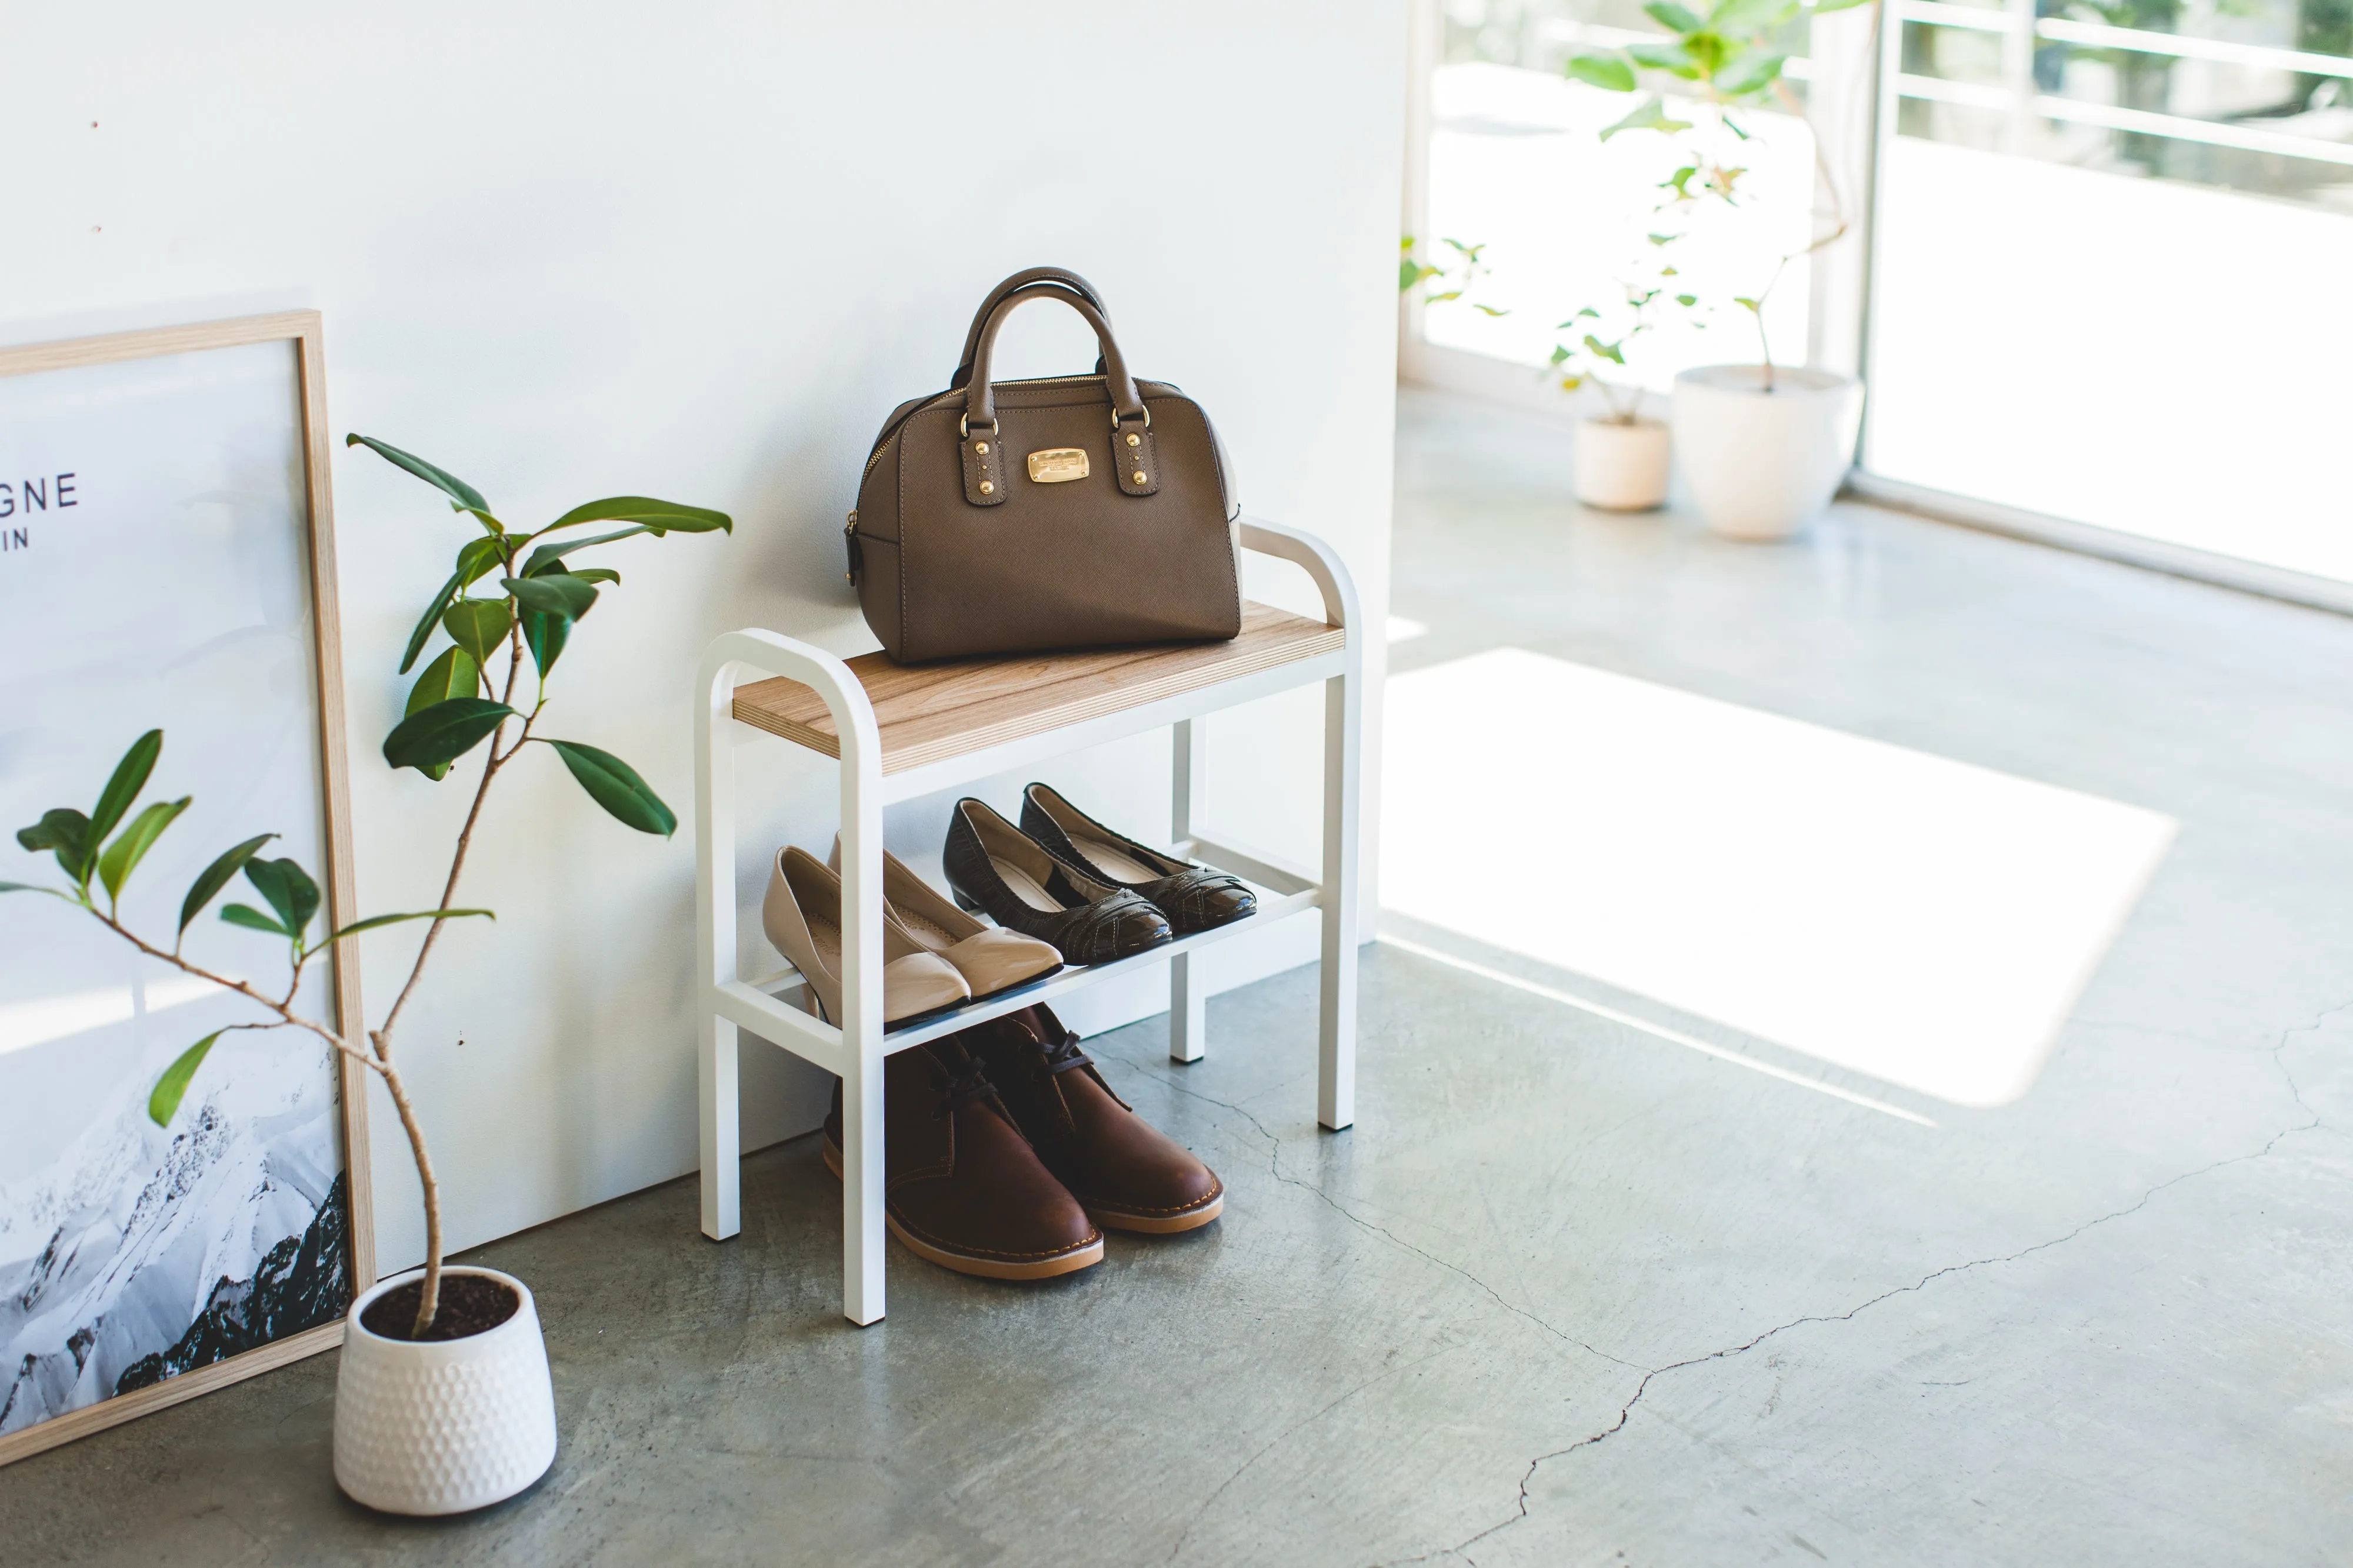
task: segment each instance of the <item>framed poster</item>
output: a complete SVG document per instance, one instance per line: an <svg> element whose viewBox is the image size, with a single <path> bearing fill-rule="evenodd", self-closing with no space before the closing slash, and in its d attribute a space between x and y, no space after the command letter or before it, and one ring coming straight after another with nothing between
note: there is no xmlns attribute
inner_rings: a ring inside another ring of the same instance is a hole
<svg viewBox="0 0 2353 1568"><path fill-rule="evenodd" d="M125 749L150 728L164 731L147 799L194 797L122 891L123 923L168 942L188 886L220 850L261 832L319 878L334 930L354 919L320 316L303 311L0 350L0 879L57 884L55 862L20 851L12 834L57 805L87 809ZM297 1030L224 1034L165 1127L148 1116L148 1096L166 1066L206 1033L257 1016L249 1002L142 955L82 911L24 893L0 900L0 1463L335 1345L354 1288L375 1280L364 1146L364 1073ZM222 923L215 909L187 927L185 952L216 972L284 987L283 943ZM307 1008L359 1037L356 959L348 938L303 980Z"/></svg>

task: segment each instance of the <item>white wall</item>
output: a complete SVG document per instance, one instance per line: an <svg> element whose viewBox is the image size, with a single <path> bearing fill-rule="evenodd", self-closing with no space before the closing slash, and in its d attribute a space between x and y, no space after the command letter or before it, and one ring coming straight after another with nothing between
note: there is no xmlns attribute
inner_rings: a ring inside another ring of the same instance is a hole
<svg viewBox="0 0 2353 1568"><path fill-rule="evenodd" d="M1132 364L1200 396L1229 443L1248 510L1321 531L1346 552L1376 626L1386 605L1402 0L1200 0L1187 7L880 0L853 5L409 5L375 11L256 3L195 7L141 0L110 6L9 6L10 87L0 97L0 339L15 342L306 305L325 312L332 425L406 445L470 479L518 525L609 492L649 492L730 510L734 538L634 542L607 552L625 575L566 652L545 728L630 758L682 815L691 802L689 685L701 646L719 629L764 625L849 653L874 646L840 577L839 531L871 433L895 401L944 385L969 311L997 277L1043 260L1076 268L1105 289ZM501 919L454 932L402 1029L459 1246L488 1239L691 1169L691 837L643 838L605 819L547 756L503 776L465 891ZM336 449L336 489L362 906L427 906L465 797L381 765L375 747L399 710L398 647L464 532L429 492L370 456ZM1313 702L1219 730L1216 816L1303 858L1316 773ZM746 751L746 837L823 847L833 828L830 771L766 746ZM1166 737L1146 738L1049 772L1118 820L1165 832ZM820 1085L747 1044L748 1145L808 1126ZM385 1268L420 1254L413 1182L389 1115L377 1117L375 1171ZM1008 334L1008 374L1080 367L1083 330L1034 306ZM380 1013L404 971L411 938L366 938L365 996ZM944 802L892 812L893 847L935 855Z"/></svg>

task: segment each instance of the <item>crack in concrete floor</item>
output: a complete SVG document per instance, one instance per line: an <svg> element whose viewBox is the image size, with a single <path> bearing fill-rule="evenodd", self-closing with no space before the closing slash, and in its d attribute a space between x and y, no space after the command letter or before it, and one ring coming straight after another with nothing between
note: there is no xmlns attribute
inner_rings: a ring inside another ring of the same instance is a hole
<svg viewBox="0 0 2353 1568"><path fill-rule="evenodd" d="M2305 1132L2327 1130L2319 1114L2304 1100L2302 1090L2282 1055L2295 1035L2317 1032L2332 1016L2353 1008L2352 1001L2324 1009L2309 1022L2285 1028L2271 1050L2295 1102L2311 1120L2274 1133L2261 1149L2220 1160L2151 1186L2135 1204L2085 1222L2065 1234L2006 1255L1971 1260L1936 1270L1912 1284L1882 1292L1841 1314L1804 1316L1764 1331L1746 1342L1647 1371L1610 1426L1531 1460L1520 1479L1514 1514L1440 1552L1401 1561L1396 1567L1430 1561L1433 1556L1458 1557L1476 1567L1468 1549L1528 1518L1531 1485L1543 1465L1600 1444L1622 1430L1655 1378L1681 1370L1741 1355L1779 1334L1810 1324L1849 1321L1869 1309L1899 1296L1916 1293L1939 1279L1975 1269L2013 1262L2067 1244L2099 1226L2137 1213L2164 1191L2227 1167L2265 1158L2288 1138Z"/></svg>
<svg viewBox="0 0 2353 1568"><path fill-rule="evenodd" d="M2308 1103L2283 1054L2297 1035L2316 1033L2335 1016L2353 1009L2349 1002L2320 1010L2309 1022L2284 1028L2270 1050L2293 1099L2310 1120L2277 1131L2260 1149L2217 1161L2155 1184L2129 1205L2085 1221L2066 1233L2015 1251L1950 1265L1868 1299L1841 1314L1808 1314L1768 1328L1741 1343L1649 1369L1601 1350L1507 1299L1477 1275L1356 1214L1314 1181L1288 1174L1282 1168L1282 1140L1246 1106L1202 1092L1134 1058L1117 1055L1113 1060L1181 1095L1240 1116L1268 1146L1268 1173L1279 1183L1308 1192L1352 1224L1470 1283L1503 1309L1580 1350L1643 1375L1610 1426L1530 1460L1520 1479L1513 1514L1448 1549L1399 1562L1398 1567L1450 1557L1476 1564L1469 1550L1528 1518L1531 1486L1543 1466L1606 1441L1625 1428L1654 1380L1678 1371L1740 1356L1779 1335L1808 1325L1845 1322L1888 1300L1921 1291L1939 1280L1981 1268L2014 1262L2066 1245L2092 1230L2139 1212L2161 1193L2221 1169L2266 1157L2290 1136L2327 1129L2317 1110ZM1440 1351L1364 1381L1276 1435L1228 1475L1190 1514L1166 1561L1176 1561L1198 1521L1241 1476L1294 1436L1372 1385L1449 1352Z"/></svg>

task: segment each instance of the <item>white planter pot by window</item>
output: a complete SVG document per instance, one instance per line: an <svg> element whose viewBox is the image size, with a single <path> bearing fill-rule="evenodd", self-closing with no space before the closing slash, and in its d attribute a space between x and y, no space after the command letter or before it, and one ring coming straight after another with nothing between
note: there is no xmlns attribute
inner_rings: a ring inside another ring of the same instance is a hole
<svg viewBox="0 0 2353 1568"><path fill-rule="evenodd" d="M1628 423L1587 418L1576 427L1574 487L1577 500L1588 507L1624 510L1650 510L1663 504L1668 486L1671 446L1668 426L1659 421L1640 419Z"/></svg>
<svg viewBox="0 0 2353 1568"><path fill-rule="evenodd" d="M483 1333L453 1340L411 1343L376 1334L361 1324L362 1311L380 1296L417 1276L406 1273L362 1293L347 1315L339 1368L332 1455L337 1483L355 1500L383 1511L413 1515L446 1515L480 1508L522 1492L549 1468L556 1453L557 1434L550 1373L533 1297L519 1281L491 1269L449 1267L443 1279L472 1274L499 1280L518 1293L521 1305L512 1317Z"/></svg>
<svg viewBox="0 0 2353 1568"><path fill-rule="evenodd" d="M1675 455L1702 517L1713 531L1731 538L1773 541L1790 537L1820 516L1851 466L1862 407L1862 386L1852 377L1810 368L1778 368L1772 391L1766 391L1761 365L1716 365L1686 369L1676 377L1672 417Z"/></svg>

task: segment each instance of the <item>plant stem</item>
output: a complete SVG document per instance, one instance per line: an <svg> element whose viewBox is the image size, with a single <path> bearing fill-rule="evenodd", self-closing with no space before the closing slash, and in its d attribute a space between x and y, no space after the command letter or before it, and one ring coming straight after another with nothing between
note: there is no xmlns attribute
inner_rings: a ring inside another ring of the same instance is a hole
<svg viewBox="0 0 2353 1568"><path fill-rule="evenodd" d="M232 1026L237 1028L292 1026L310 1032L324 1043L364 1067L380 1074L385 1070L382 1064L315 1021L291 1012L290 996L283 1003L263 994L247 982L232 980L149 943L110 915L90 908L93 916L143 953L195 978L200 978L246 998L278 1016L279 1024Z"/></svg>
<svg viewBox="0 0 2353 1568"><path fill-rule="evenodd" d="M379 1068L407 1138L421 1187L427 1231L427 1263L417 1310L411 1328L411 1340L421 1339L438 1316L438 1294L442 1270L442 1236L438 1182L421 1126L400 1074L389 1062L390 1044L381 1030L370 1036L379 1058Z"/></svg>
<svg viewBox="0 0 2353 1568"><path fill-rule="evenodd" d="M392 1033L401 1012L418 984L446 920L435 920L430 924L404 985L381 1026L370 1034L379 1069L394 1100L409 1139L422 1189L427 1234L427 1253L421 1298L411 1337L421 1338L436 1318L443 1265L441 1220L438 1185L421 1129L392 1061ZM538 708L525 720L514 743L501 752L499 745L506 727L503 720L489 740L484 771L457 842L438 910L453 909L459 879L493 779L528 740ZM524 654L519 619L510 627L509 665L501 700L512 706Z"/></svg>

